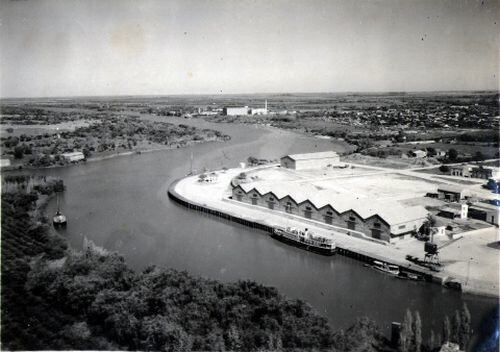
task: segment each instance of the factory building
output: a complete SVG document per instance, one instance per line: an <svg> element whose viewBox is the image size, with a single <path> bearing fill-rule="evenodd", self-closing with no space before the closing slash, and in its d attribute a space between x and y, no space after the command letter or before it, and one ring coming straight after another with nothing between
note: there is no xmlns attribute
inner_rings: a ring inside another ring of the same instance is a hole
<svg viewBox="0 0 500 352"><path fill-rule="evenodd" d="M223 110L223 114L227 116L232 116L253 115L268 115L267 100L265 100L265 104L264 108L249 108L248 106L240 107L225 107Z"/></svg>
<svg viewBox="0 0 500 352"><path fill-rule="evenodd" d="M286 168L297 170L310 169L317 169L332 166L338 165L340 161L339 155L336 152L330 151L326 152L322 152L301 154L288 155L281 158L280 161L281 167Z"/></svg>
<svg viewBox="0 0 500 352"><path fill-rule="evenodd" d="M227 116L234 116L247 115L249 114L249 110L248 106L244 106L246 107L225 107L223 110L223 114Z"/></svg>
<svg viewBox="0 0 500 352"><path fill-rule="evenodd" d="M403 238L408 235L415 234L425 221L428 213L424 207L420 206L405 207L396 202L389 204L385 202L380 204L375 201L351 201L328 193L324 191L311 190L291 193L287 187L275 185L271 186L264 184L259 185L241 184L232 188L232 199L257 206L264 207L272 210L291 214L326 224L342 228L348 231L353 235L360 234L365 237L388 242Z"/></svg>

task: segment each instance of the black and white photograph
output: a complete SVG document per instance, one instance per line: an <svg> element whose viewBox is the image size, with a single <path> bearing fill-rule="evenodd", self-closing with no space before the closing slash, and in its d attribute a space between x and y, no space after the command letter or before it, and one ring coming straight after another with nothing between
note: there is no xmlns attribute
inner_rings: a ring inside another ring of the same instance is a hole
<svg viewBox="0 0 500 352"><path fill-rule="evenodd" d="M138 351L497 352L500 348L499 298L500 264L500 86L500 0L0 0L0 188L1 192L0 271L0 351Z"/></svg>

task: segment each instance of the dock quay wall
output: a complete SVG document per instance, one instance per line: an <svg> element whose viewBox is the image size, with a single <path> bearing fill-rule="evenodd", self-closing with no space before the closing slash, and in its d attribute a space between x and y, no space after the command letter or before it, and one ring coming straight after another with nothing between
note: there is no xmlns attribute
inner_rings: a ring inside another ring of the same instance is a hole
<svg viewBox="0 0 500 352"><path fill-rule="evenodd" d="M205 205L197 204L187 199L175 191L175 186L181 180L175 180L169 187L168 192L168 197L173 201L189 209L208 214L249 227L261 230L271 234L274 228L272 226L242 218L242 217L229 214ZM373 263L374 260L381 260L390 264L386 259L368 255L365 253L361 253L337 246L337 253L366 263ZM396 265L406 272L417 274L424 278L425 281L442 284L443 280L441 278L420 270L396 264L393 265Z"/></svg>

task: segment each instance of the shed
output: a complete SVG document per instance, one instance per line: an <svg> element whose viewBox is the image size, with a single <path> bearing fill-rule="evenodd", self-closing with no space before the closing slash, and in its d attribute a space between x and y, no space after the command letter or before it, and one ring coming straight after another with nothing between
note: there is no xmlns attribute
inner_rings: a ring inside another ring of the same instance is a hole
<svg viewBox="0 0 500 352"><path fill-rule="evenodd" d="M438 195L438 199L441 199L447 201L453 202L457 202L463 199L463 189L457 186L451 185L442 185L438 187L437 191Z"/></svg>
<svg viewBox="0 0 500 352"><path fill-rule="evenodd" d="M474 204L469 207L469 213L470 217L476 219L488 222L489 223L498 226L499 224L500 207L493 204L479 202Z"/></svg>

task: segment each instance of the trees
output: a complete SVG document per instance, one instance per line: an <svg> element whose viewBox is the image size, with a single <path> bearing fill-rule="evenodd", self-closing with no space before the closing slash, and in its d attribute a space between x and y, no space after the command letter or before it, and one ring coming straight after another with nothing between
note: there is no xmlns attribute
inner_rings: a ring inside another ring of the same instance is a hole
<svg viewBox="0 0 500 352"><path fill-rule="evenodd" d="M413 325L413 319L411 311L407 309L405 317L403 323L401 327L399 343L399 350L402 352L407 352L411 351L411 348L413 340L413 333L412 329Z"/></svg>
<svg viewBox="0 0 500 352"><path fill-rule="evenodd" d="M422 323L419 312L416 310L414 314L408 309L405 316L403 323L401 327L399 343L399 350L402 352L420 352L422 347Z"/></svg>
<svg viewBox="0 0 500 352"><path fill-rule="evenodd" d="M439 167L439 171L446 174L449 173L450 169L447 165L442 165Z"/></svg>
<svg viewBox="0 0 500 352"><path fill-rule="evenodd" d="M444 320L443 321L442 333L443 339L443 343L449 342L451 339L451 325L448 316L445 316Z"/></svg>
<svg viewBox="0 0 500 352"><path fill-rule="evenodd" d="M454 148L450 148L448 151L448 155L447 155L449 160L452 161L456 161L458 157L458 152Z"/></svg>
<svg viewBox="0 0 500 352"><path fill-rule="evenodd" d="M14 155L15 159L22 159L24 154L24 150L25 148L21 145L17 145L14 149Z"/></svg>
<svg viewBox="0 0 500 352"><path fill-rule="evenodd" d="M417 310L415 313L414 325L413 323L414 344L413 351L415 352L419 352L421 351L422 341L422 324L419 312Z"/></svg>
<svg viewBox="0 0 500 352"><path fill-rule="evenodd" d="M479 161L481 161L485 159L485 157L481 151L477 151L474 156L474 160Z"/></svg>

